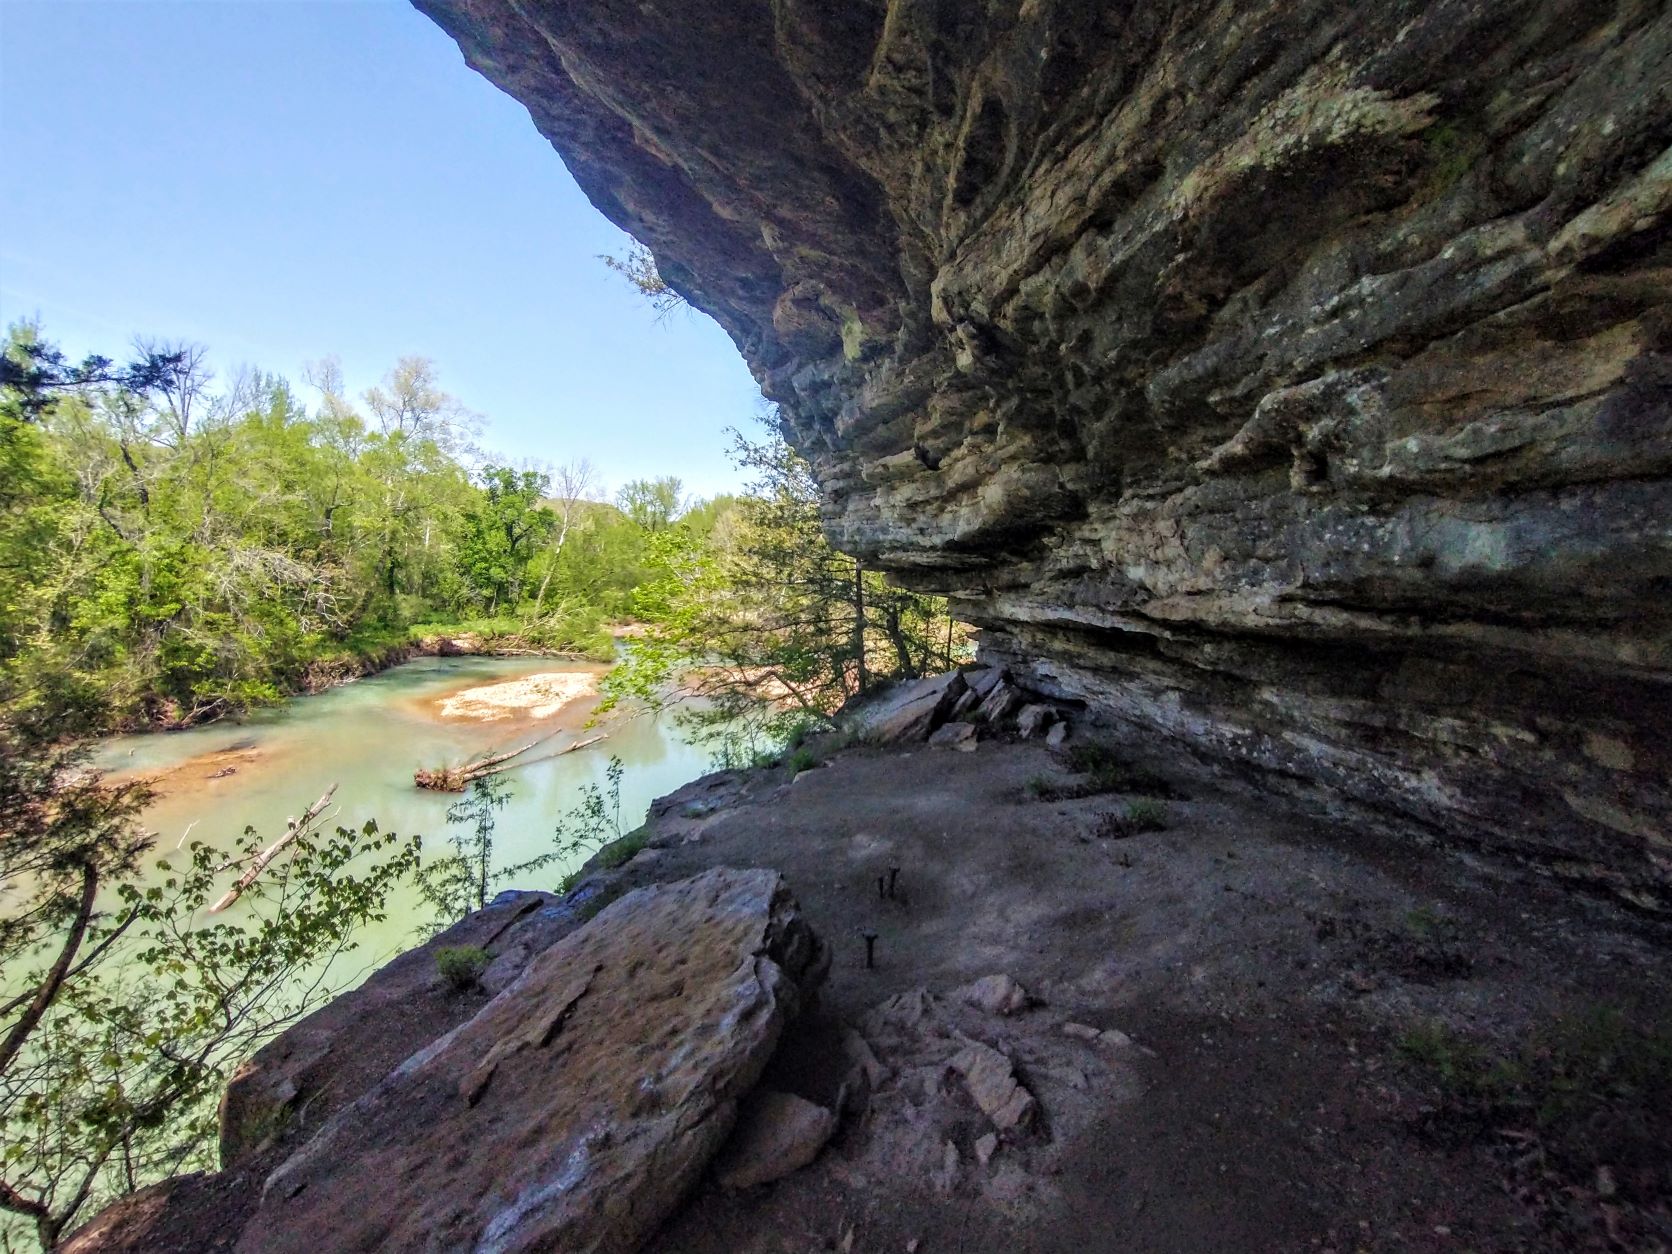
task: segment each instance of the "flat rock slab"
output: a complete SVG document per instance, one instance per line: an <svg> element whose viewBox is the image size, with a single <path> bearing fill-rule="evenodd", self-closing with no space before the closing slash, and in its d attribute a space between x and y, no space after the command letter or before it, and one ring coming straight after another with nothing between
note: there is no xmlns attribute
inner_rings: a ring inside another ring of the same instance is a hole
<svg viewBox="0 0 1672 1254"><path fill-rule="evenodd" d="M574 905L546 892L507 892L428 942L393 959L358 987L339 996L259 1050L232 1078L220 1107L220 1155L223 1168L235 1167L263 1150L275 1139L294 1143L311 1128L300 1112L307 1110L313 1128L369 1090L400 1063L473 1015L482 1005L477 995L460 996L447 990L437 968L436 951L449 946L482 947L492 956L481 983L492 994L508 986L537 954L583 923Z"/></svg>
<svg viewBox="0 0 1672 1254"><path fill-rule="evenodd" d="M858 732L861 738L876 743L912 743L924 741L948 716L965 689L963 674L954 671L899 686L883 695L860 713Z"/></svg>
<svg viewBox="0 0 1672 1254"><path fill-rule="evenodd" d="M334 1120L268 1179L260 1209L238 1241L241 1254L317 1254L321 1251L631 1251L639 1248L694 1183L733 1128L739 1101L756 1083L787 1023L827 969L828 958L776 872L719 868L687 880L636 890L534 959L525 972L470 1020L413 1057Z"/></svg>

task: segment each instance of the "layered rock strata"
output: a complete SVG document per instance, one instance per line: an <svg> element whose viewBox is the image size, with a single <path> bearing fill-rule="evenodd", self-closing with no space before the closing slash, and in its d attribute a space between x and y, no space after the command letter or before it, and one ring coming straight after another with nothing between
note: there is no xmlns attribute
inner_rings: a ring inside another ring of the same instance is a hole
<svg viewBox="0 0 1672 1254"><path fill-rule="evenodd" d="M729 331L821 478L832 539L912 587L946 593L984 633L984 651L1048 693L1386 822L1527 857L1652 909L1672 906L1672 93L1672 14L1653 0L1284 0L1166 3L710 0L654 7L622 0L414 0L459 42L469 62L524 103L600 211L652 247L666 280Z"/></svg>

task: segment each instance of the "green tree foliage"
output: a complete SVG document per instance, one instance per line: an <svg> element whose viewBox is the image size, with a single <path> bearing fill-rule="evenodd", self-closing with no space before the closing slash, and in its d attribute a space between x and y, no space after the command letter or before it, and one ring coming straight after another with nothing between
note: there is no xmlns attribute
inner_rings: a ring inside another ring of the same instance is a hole
<svg viewBox="0 0 1672 1254"><path fill-rule="evenodd" d="M603 621L627 613L650 531L669 525L680 505L677 479L629 485L632 514L595 500L591 468L574 461L553 474L486 463L473 472L480 419L440 388L431 362L406 357L356 404L346 396L339 367L330 359L308 367L311 405L280 378L249 370L217 382L196 345L141 345L127 365L96 357L72 366L29 325L11 331L0 388L0 672L102 708L103 726L186 726L273 699L408 638L409 629L468 630L533 646L610 655Z"/></svg>
<svg viewBox="0 0 1672 1254"><path fill-rule="evenodd" d="M543 503L550 488L549 476L540 472L491 465L483 468L478 477L481 493L463 513L459 549L459 567L475 595L485 601L488 615L496 613L501 604L518 604L531 560L556 527L557 515Z"/></svg>
<svg viewBox="0 0 1672 1254"><path fill-rule="evenodd" d="M968 652L943 600L903 591L829 545L821 527L818 488L810 467L775 430L755 442L734 431L733 460L753 476L746 493L719 510L693 511L695 526L682 522L651 531L646 542L648 575L634 595L634 610L649 629L606 683L612 697L630 696L666 705L694 695L699 700L684 716L718 741L724 754L783 743L797 729L827 720L849 699L885 679L908 678L952 666Z"/></svg>
<svg viewBox="0 0 1672 1254"><path fill-rule="evenodd" d="M617 504L627 519L642 530L653 532L665 529L680 515L683 507L683 484L677 477L662 477L651 480L641 479L631 481L622 487L617 497Z"/></svg>
<svg viewBox="0 0 1672 1254"><path fill-rule="evenodd" d="M0 930L0 1026L0 1210L12 1216L0 1238L24 1224L47 1249L77 1217L118 1194L212 1161L217 1101L233 1069L262 1042L331 995L333 961L354 948L357 930L382 918L389 892L417 866L417 842L379 833L375 824L327 835L316 827L323 803L305 812L274 850L264 850L251 830L238 850L222 851L200 842L158 864L163 878L144 888L138 874L151 842L135 821L147 795L140 786L107 787L62 737L75 726L74 710L10 701L0 724L0 896L7 908ZM242 868L252 869L231 913L206 919L205 909L224 897Z"/></svg>

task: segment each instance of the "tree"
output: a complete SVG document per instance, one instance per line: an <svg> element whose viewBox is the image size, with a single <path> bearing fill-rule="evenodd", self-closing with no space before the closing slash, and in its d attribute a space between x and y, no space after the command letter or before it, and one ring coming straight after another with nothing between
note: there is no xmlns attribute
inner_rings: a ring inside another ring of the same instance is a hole
<svg viewBox="0 0 1672 1254"><path fill-rule="evenodd" d="M493 871L496 817L512 795L509 783L498 775L487 775L474 780L465 796L450 806L446 815L450 826L465 829L449 835L454 851L421 867L416 876L421 896L434 912L433 932L487 905L490 885L502 877Z"/></svg>
<svg viewBox="0 0 1672 1254"><path fill-rule="evenodd" d="M435 363L420 355L402 357L381 383L365 392L364 400L386 436L432 441L440 448L451 453L464 451L468 440L480 427L481 418L439 387Z"/></svg>
<svg viewBox="0 0 1672 1254"><path fill-rule="evenodd" d="M433 367L409 359L379 388L389 429L370 428L346 398L340 370L330 359L308 369L320 399L313 414L281 378L245 368L215 382L200 347L141 342L137 359L121 367L99 356L72 367L31 325L13 328L0 397L0 569L7 576L0 600L0 671L52 674L102 693L109 724L184 725L242 709L307 685L315 659L359 647L348 642L401 632L409 622L448 617L476 600L456 560L463 515L482 496L457 456L436 441L453 439L459 406L436 388Z"/></svg>
<svg viewBox="0 0 1672 1254"><path fill-rule="evenodd" d="M524 578L530 561L556 524L556 516L544 504L550 481L542 472L487 465L477 476L482 492L476 503L465 511L459 549L461 569L467 581L485 601L490 617L502 602L513 609L520 600Z"/></svg>
<svg viewBox="0 0 1672 1254"><path fill-rule="evenodd" d="M588 459L580 458L564 463L552 474L550 507L556 519L545 572L535 599L535 614L542 612L552 576L562 559L563 551L571 531L595 488L595 472Z"/></svg>
<svg viewBox="0 0 1672 1254"><path fill-rule="evenodd" d="M651 480L639 479L628 482L617 493L617 504L630 521L644 530L654 532L669 526L682 512L682 481L676 477L668 476Z"/></svg>
<svg viewBox="0 0 1672 1254"><path fill-rule="evenodd" d="M634 593L634 611L650 628L605 682L613 700L629 695L663 706L679 698L676 691L703 699L685 718L726 746L779 743L798 726L827 720L849 699L882 678L910 677L956 664L963 641L942 600L889 586L880 574L832 548L822 532L818 487L810 466L775 431L755 442L734 431L733 461L754 476L746 491L723 516L708 522L707 536L682 523L652 534L647 561L653 572Z"/></svg>
<svg viewBox="0 0 1672 1254"><path fill-rule="evenodd" d="M265 1040L330 995L332 962L353 949L358 929L383 917L389 893L416 865L417 843L378 833L375 824L327 836L315 828L323 803L296 820L277 851L262 849L252 830L232 857L201 841L160 866L167 878L147 889L136 878L151 839L136 824L144 788L108 786L87 768L84 753L61 743L74 712L21 701L8 689L0 744L0 891L16 906L0 926L0 967L8 973L0 1013L0 1120L7 1134L0 1156L0 1209L30 1224L44 1250L83 1212L105 1200L211 1159L216 1103L233 1069ZM229 873L244 866L241 917L202 924L203 909L222 895Z"/></svg>

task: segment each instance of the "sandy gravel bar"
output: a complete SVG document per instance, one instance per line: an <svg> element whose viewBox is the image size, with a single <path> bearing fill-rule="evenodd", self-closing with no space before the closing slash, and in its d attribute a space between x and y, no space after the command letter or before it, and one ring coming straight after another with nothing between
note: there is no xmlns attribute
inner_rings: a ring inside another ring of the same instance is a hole
<svg viewBox="0 0 1672 1254"><path fill-rule="evenodd" d="M597 675L583 672L550 672L535 674L508 681L463 690L442 698L435 703L441 717L448 719L466 719L478 721L493 721L517 716L543 719L553 716L575 701L597 695Z"/></svg>

